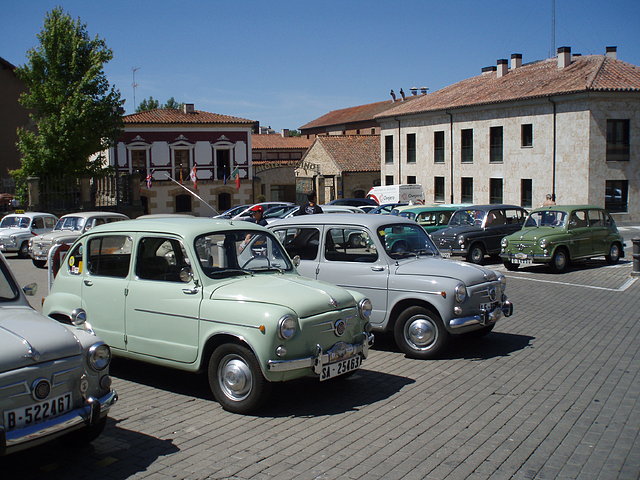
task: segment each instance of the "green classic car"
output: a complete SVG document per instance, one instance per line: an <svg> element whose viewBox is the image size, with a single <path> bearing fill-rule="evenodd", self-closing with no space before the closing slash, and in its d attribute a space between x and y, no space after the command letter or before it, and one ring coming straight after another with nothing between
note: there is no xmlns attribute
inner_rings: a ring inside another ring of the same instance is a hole
<svg viewBox="0 0 640 480"><path fill-rule="evenodd" d="M438 230L445 228L448 224L451 217L458 207L452 206L419 206L414 205L410 206L399 207L393 210L392 214L411 219L415 221L429 234Z"/></svg>
<svg viewBox="0 0 640 480"><path fill-rule="evenodd" d="M564 272L571 262L600 256L604 256L607 262L611 264L617 263L624 254L623 238L618 231L614 221L606 210L592 205L560 205L537 208L531 212L521 230L502 239L500 256L507 270L516 270L522 265L547 263L554 272Z"/></svg>
<svg viewBox="0 0 640 480"><path fill-rule="evenodd" d="M43 306L43 313L62 322L82 326L99 334L110 346L114 355L194 372L207 372L211 390L224 409L244 414L255 409L266 399L271 383L311 376L323 381L351 372L360 366L373 342L369 320L372 304L363 294L300 276L279 241L266 229L249 221L195 218L155 218L117 222L93 228L70 247Z"/></svg>

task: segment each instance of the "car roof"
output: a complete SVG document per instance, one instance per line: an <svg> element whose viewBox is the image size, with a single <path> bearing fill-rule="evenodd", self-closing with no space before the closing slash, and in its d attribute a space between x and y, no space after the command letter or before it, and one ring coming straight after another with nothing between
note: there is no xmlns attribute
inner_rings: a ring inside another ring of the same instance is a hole
<svg viewBox="0 0 640 480"><path fill-rule="evenodd" d="M39 216L43 216L57 218L55 215L49 213L41 212L34 212L26 211L28 212L20 213L11 213L4 216L1 218L12 217L23 217L34 218Z"/></svg>
<svg viewBox="0 0 640 480"><path fill-rule="evenodd" d="M513 208L526 210L522 207L517 205L507 204L487 204L479 205L473 204L466 206L462 207L458 207L457 210L463 210L461 211L470 210L485 210L500 209Z"/></svg>
<svg viewBox="0 0 640 480"><path fill-rule="evenodd" d="M383 225L402 223L413 225L417 225L415 221L401 217L385 215L365 215L356 213L352 214L348 213L340 214L325 213L321 214L302 215L283 219L279 219L270 224L268 228L276 228L284 226L294 225L309 226L330 224L333 225L350 225L365 226L371 229L375 229Z"/></svg>
<svg viewBox="0 0 640 480"><path fill-rule="evenodd" d="M459 207L447 206L432 206L410 205L402 206L395 209L399 212L411 211L416 213L421 212L428 212L449 211L455 211L460 209Z"/></svg>
<svg viewBox="0 0 640 480"><path fill-rule="evenodd" d="M605 210L604 208L594 205L585 204L581 205L556 205L544 206L533 209L532 211L568 211L590 209Z"/></svg>
<svg viewBox="0 0 640 480"><path fill-rule="evenodd" d="M74 217L90 218L95 217L105 217L120 218L129 219L129 217L123 214L114 212L96 211L88 211L84 212L79 212L66 214L59 218Z"/></svg>

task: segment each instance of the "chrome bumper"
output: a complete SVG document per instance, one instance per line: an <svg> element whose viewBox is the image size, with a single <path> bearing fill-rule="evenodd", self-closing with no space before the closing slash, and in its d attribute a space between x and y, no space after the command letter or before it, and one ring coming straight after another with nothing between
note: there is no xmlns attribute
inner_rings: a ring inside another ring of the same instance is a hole
<svg viewBox="0 0 640 480"><path fill-rule="evenodd" d="M119 395L112 389L109 393L100 398L89 397L86 401L84 405L65 414L45 422L15 430L10 432L5 432L3 428L0 428L0 456L20 445L30 442L35 442L51 435L65 433L76 429L79 425L89 426L96 423L107 414L110 408L117 400Z"/></svg>
<svg viewBox="0 0 640 480"><path fill-rule="evenodd" d="M315 373L321 375L323 366L358 354L362 354L363 358L367 358L369 349L374 344L374 336L370 333L363 332L364 340L361 344L348 344L344 342L338 342L330 349L323 353L321 346L316 344L316 350L313 356L298 359L286 360L269 360L267 364L268 371L279 372L288 371L312 367Z"/></svg>
<svg viewBox="0 0 640 480"><path fill-rule="evenodd" d="M485 326L493 324L503 317L510 317L513 313L513 304L507 300L500 306L492 311L481 311L481 313L476 315L465 317L455 318L448 321L450 329L457 329L473 325L480 325Z"/></svg>

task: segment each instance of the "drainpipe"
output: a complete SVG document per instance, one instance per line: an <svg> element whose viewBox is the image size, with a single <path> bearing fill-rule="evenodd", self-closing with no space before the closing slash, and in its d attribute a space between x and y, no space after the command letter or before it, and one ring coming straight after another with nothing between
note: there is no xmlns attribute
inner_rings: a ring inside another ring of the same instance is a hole
<svg viewBox="0 0 640 480"><path fill-rule="evenodd" d="M552 197L553 201L556 201L556 124L557 106L550 96L548 98L549 102L551 102L553 106L553 133L552 156Z"/></svg>
<svg viewBox="0 0 640 480"><path fill-rule="evenodd" d="M399 118L395 117L394 119L398 122L398 174L399 172L398 184L402 184L401 169L401 122Z"/></svg>
<svg viewBox="0 0 640 480"><path fill-rule="evenodd" d="M449 116L450 122L449 120L450 126L450 203L453 204L454 202L454 179L453 174L454 176L453 157L453 118L450 112L446 111L445 113Z"/></svg>

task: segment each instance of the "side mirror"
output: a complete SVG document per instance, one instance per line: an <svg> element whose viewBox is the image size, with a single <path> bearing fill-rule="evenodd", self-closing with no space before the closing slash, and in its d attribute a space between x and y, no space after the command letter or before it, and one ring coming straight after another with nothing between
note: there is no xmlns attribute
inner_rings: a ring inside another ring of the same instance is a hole
<svg viewBox="0 0 640 480"><path fill-rule="evenodd" d="M193 273L190 267L184 267L180 270L179 275L179 279L184 283L189 283L193 278Z"/></svg>
<svg viewBox="0 0 640 480"><path fill-rule="evenodd" d="M28 296L33 296L37 293L38 287L36 283L29 283L23 287L23 292Z"/></svg>
<svg viewBox="0 0 640 480"><path fill-rule="evenodd" d="M294 266L298 267L300 263L300 257L299 255L295 255L293 259L292 259Z"/></svg>

